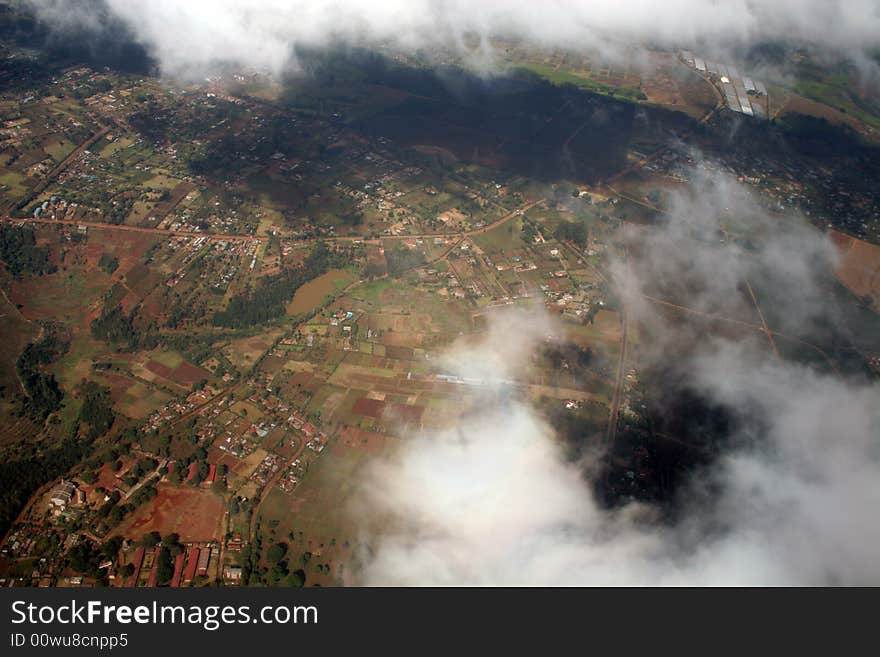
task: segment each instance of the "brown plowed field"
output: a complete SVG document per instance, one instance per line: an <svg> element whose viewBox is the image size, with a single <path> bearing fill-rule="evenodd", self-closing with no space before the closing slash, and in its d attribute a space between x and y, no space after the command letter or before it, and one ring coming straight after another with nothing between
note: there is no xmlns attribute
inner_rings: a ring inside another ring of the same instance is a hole
<svg viewBox="0 0 880 657"><path fill-rule="evenodd" d="M880 309L880 246L861 241L833 230L830 237L841 252L841 259L835 273L843 285L860 298L871 297L874 307Z"/></svg>

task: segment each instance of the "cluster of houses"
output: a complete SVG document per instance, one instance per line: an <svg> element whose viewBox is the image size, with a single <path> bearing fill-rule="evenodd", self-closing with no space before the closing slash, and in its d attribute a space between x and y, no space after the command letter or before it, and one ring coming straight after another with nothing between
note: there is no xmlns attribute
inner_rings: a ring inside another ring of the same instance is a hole
<svg viewBox="0 0 880 657"><path fill-rule="evenodd" d="M265 486L272 477L282 466L283 460L279 455L272 453L266 455L251 475L251 480L255 481L261 486Z"/></svg>
<svg viewBox="0 0 880 657"><path fill-rule="evenodd" d="M279 488L286 493L291 493L297 486L303 473L303 468L301 459L297 458L289 467L282 476L278 483Z"/></svg>
<svg viewBox="0 0 880 657"><path fill-rule="evenodd" d="M256 252L259 240L249 241L234 240L236 241L216 240L206 257L212 259L216 259L215 270L210 273L211 287L217 291L225 291L238 273L243 260L255 264ZM204 279L210 275L207 270L201 274Z"/></svg>
<svg viewBox="0 0 880 657"><path fill-rule="evenodd" d="M89 210L81 206L76 202L69 202L65 199L57 195L53 195L47 200L45 200L34 208L32 215L35 218L56 220L63 221L77 221L85 218L86 214Z"/></svg>
<svg viewBox="0 0 880 657"><path fill-rule="evenodd" d="M155 431L170 422L192 411L209 400L213 396L217 395L219 391L208 385L201 389L190 393L184 400L176 399L171 400L163 407L151 414L142 428L143 432ZM227 400L221 399L216 406L222 406Z"/></svg>

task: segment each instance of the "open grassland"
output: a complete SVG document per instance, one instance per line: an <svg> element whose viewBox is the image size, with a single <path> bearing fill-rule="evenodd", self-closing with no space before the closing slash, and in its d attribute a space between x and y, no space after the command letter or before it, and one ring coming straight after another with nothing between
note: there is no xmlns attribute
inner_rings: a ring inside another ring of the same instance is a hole
<svg viewBox="0 0 880 657"><path fill-rule="evenodd" d="M48 275L15 282L11 285L10 298L13 302L22 304L24 315L30 319L51 319L63 321L73 325L82 325L97 308L103 294L111 285L109 277L102 272L93 271L87 272L80 268L70 267Z"/></svg>
<svg viewBox="0 0 880 657"><path fill-rule="evenodd" d="M254 366L261 356L267 352L274 343L284 335L286 329L280 328L274 329L265 329L254 335L236 339L223 347L222 352L235 367L246 369Z"/></svg>
<svg viewBox="0 0 880 657"><path fill-rule="evenodd" d="M357 280L357 275L347 270L336 269L328 272L301 286L296 292L293 299L287 306L287 314L292 315L306 314L312 312L323 304L335 293Z"/></svg>
<svg viewBox="0 0 880 657"><path fill-rule="evenodd" d="M819 77L805 77L797 79L793 86L795 92L804 97L827 106L847 115L853 116L866 125L876 130L880 128L880 108L871 106L863 99L853 92L853 81L848 75L839 74Z"/></svg>
<svg viewBox="0 0 880 657"><path fill-rule="evenodd" d="M568 69L530 62L517 64L518 68L532 72L554 84L559 85L570 84L592 92L632 100L645 97L638 88L631 87L622 87L603 83L584 74L580 74Z"/></svg>
<svg viewBox="0 0 880 657"><path fill-rule="evenodd" d="M292 493L285 493L277 486L266 497L260 509L260 525L264 535L288 542L293 564L297 562L302 553L308 551L314 560L331 564L333 574L338 574L338 565L345 564L342 572L351 567L362 528L372 524L369 508L365 508L362 501L367 469L376 456L392 453L399 440L386 435L348 430L343 437L333 439L320 457L311 463L308 474Z"/></svg>

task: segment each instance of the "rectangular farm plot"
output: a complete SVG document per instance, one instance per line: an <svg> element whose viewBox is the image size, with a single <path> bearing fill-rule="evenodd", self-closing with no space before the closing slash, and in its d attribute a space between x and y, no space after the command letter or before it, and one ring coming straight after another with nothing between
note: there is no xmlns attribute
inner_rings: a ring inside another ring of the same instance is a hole
<svg viewBox="0 0 880 657"><path fill-rule="evenodd" d="M362 397L356 401L352 408L353 413L373 418L377 418L381 417L386 405L385 402L377 399L371 399L366 397Z"/></svg>
<svg viewBox="0 0 880 657"><path fill-rule="evenodd" d="M843 253L835 273L842 284L858 297L870 299L875 308L880 308L880 246L856 239L833 230L830 237Z"/></svg>
<svg viewBox="0 0 880 657"><path fill-rule="evenodd" d="M395 378L397 374L394 370L381 367L371 367L344 362L338 366L328 382L336 385L340 385L348 387L369 387L370 384L389 382Z"/></svg>

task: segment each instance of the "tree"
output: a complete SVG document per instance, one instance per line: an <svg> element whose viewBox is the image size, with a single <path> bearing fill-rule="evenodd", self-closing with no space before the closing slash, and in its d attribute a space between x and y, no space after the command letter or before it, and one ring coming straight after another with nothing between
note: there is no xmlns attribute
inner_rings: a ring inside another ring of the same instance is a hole
<svg viewBox="0 0 880 657"><path fill-rule="evenodd" d="M181 467L180 463L175 463L173 469L169 473L167 478L170 483L175 484L180 484L182 480L181 479Z"/></svg>
<svg viewBox="0 0 880 657"><path fill-rule="evenodd" d="M587 226L583 221L577 222L562 221L555 230L554 235L559 241L570 241L584 247L587 244L588 236Z"/></svg>
<svg viewBox="0 0 880 657"><path fill-rule="evenodd" d="M302 266L283 270L279 273L262 278L255 288L232 297L226 309L215 314L213 318L214 325L232 328L240 328L258 325L285 315L286 305L302 285L336 267L342 267L350 264L350 257L343 251L331 250L324 242L318 242Z"/></svg>
<svg viewBox="0 0 880 657"><path fill-rule="evenodd" d="M83 405L80 411L79 418L80 422L86 423L89 427L88 437L94 439L106 433L112 426L115 420L115 414L109 389L89 380L82 387Z"/></svg>
<svg viewBox="0 0 880 657"><path fill-rule="evenodd" d="M30 227L18 227L5 224L0 227L0 259L5 263L8 270L15 278L19 278L24 274L31 274L40 275L54 272L58 269L50 262L48 247L37 247L35 233Z"/></svg>
<svg viewBox="0 0 880 657"><path fill-rule="evenodd" d="M134 326L133 321L136 311L132 310L131 314L127 316L123 313L121 306L117 304L110 307L105 307L99 317L92 321L90 328L93 337L102 341L115 344L123 344L132 349L141 340L141 336Z"/></svg>
<svg viewBox="0 0 880 657"><path fill-rule="evenodd" d="M267 550L267 560L273 563L279 563L283 559L287 552L287 545L284 543L275 543Z"/></svg>
<svg viewBox="0 0 880 657"><path fill-rule="evenodd" d="M154 531L144 535L141 542L142 546L146 548L152 548L160 544L162 539L161 535L158 531Z"/></svg>
<svg viewBox="0 0 880 657"><path fill-rule="evenodd" d="M174 570L173 562L170 550L164 547L159 552L154 568L157 568L158 582L161 584L167 584L172 578Z"/></svg>
<svg viewBox="0 0 880 657"><path fill-rule="evenodd" d="M123 541L122 537L118 536L114 536L104 542L101 549L102 549L103 556L109 559L115 559L122 545Z"/></svg>
<svg viewBox="0 0 880 657"><path fill-rule="evenodd" d="M289 574L289 570L286 561L282 561L273 566L269 573L270 579L274 582L279 582L283 579Z"/></svg>
<svg viewBox="0 0 880 657"><path fill-rule="evenodd" d="M103 253L99 259L98 265L103 271L109 275L113 274L119 268L119 262L118 258L107 253Z"/></svg>
<svg viewBox="0 0 880 657"><path fill-rule="evenodd" d="M294 588L300 588L304 586L306 580L306 576L304 571L300 569L292 572L288 575L286 582L287 585Z"/></svg>
<svg viewBox="0 0 880 657"><path fill-rule="evenodd" d="M116 525L122 520L125 515L125 508L118 506L113 506L107 516L108 523L112 526Z"/></svg>

